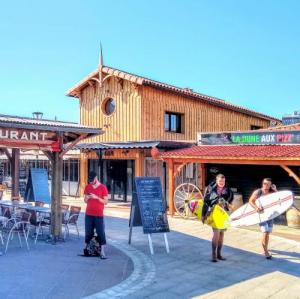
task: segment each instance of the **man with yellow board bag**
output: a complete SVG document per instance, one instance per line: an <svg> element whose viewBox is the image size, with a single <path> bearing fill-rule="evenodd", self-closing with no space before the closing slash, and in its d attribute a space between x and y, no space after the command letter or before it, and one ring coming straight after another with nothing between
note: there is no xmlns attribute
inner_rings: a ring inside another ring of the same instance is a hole
<svg viewBox="0 0 300 299"><path fill-rule="evenodd" d="M216 177L216 181L212 183L206 188L204 198L204 203L202 211L202 222L204 223L211 213L214 213L214 209L221 207L219 213L223 212L228 217L226 210L228 211L231 206L233 199L233 193L229 187L227 186L225 176L222 174L218 174ZM221 252L223 245L225 228L217 228L212 226L213 230L212 247L212 262L216 262L219 260L223 261L226 260L222 255ZM229 221L227 225L229 227Z"/></svg>
<svg viewBox="0 0 300 299"><path fill-rule="evenodd" d="M212 262L216 262L219 260L226 260L221 254L223 243L224 237L224 233L230 225L230 218L227 212L231 207L232 209L231 203L233 200L233 193L230 188L226 185L225 180L225 176L222 174L218 174L215 181L208 185L205 191L204 199L197 199L189 201L189 207L192 213L198 218L202 220L203 224L206 224L212 227L213 231L212 246Z"/></svg>

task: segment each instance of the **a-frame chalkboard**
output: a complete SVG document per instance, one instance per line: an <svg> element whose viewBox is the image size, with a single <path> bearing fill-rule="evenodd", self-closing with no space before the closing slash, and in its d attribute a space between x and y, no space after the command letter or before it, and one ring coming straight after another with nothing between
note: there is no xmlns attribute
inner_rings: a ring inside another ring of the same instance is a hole
<svg viewBox="0 0 300 299"><path fill-rule="evenodd" d="M151 253L153 253L153 249L152 245L151 234L156 233L164 233L165 240L167 251L169 253L169 248L166 235L165 233L170 231L167 217L166 208L166 203L163 194L162 189L161 182L159 177L136 177L131 208L130 218L129 223L130 227L129 238L129 244L131 243L132 227L135 226L143 226L143 230L144 234L148 234L149 242Z"/></svg>
<svg viewBox="0 0 300 299"><path fill-rule="evenodd" d="M35 168L31 168L29 173L29 177L27 183L24 200L27 201L42 201L50 204L50 195L48 183L48 174L46 169Z"/></svg>

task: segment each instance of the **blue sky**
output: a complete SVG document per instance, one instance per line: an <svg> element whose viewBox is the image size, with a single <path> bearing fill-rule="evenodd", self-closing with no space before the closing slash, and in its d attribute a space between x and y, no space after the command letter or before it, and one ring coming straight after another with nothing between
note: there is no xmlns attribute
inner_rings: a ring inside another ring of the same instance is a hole
<svg viewBox="0 0 300 299"><path fill-rule="evenodd" d="M0 66L1 108L0 113L29 116L34 110L43 111L47 118L57 117L62 120L79 121L79 105L78 100L64 96L66 90L97 67L100 40L103 46L105 64L154 79L180 86L192 88L196 91L221 98L252 109L278 117L296 110L300 110L300 17L300 1L262 0L157 0L145 1L117 0L111 1L91 0L37 1L2 1L0 12Z"/></svg>

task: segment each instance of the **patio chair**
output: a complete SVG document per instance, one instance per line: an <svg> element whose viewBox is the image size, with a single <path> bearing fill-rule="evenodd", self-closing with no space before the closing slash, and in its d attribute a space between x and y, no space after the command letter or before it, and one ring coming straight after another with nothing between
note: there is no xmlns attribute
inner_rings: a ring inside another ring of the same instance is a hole
<svg viewBox="0 0 300 299"><path fill-rule="evenodd" d="M30 220L31 214L25 211L23 211L19 213L20 218L12 218L8 220L3 230L7 235L6 239L5 254L7 251L9 243L12 239L13 234L17 234L19 239L20 247L22 247L21 235L25 236L24 237L27 248L29 250L28 238L30 226Z"/></svg>
<svg viewBox="0 0 300 299"><path fill-rule="evenodd" d="M62 220L63 223L66 219L67 221L67 216L69 209L70 206L66 204L61 204Z"/></svg>
<svg viewBox="0 0 300 299"><path fill-rule="evenodd" d="M63 224L65 229L64 232L64 239L66 239L67 234L69 237L69 227L71 226L75 226L77 233L79 239L79 231L77 223L80 214L81 208L82 207L71 206L70 209L70 211L67 219L64 219Z"/></svg>
<svg viewBox="0 0 300 299"><path fill-rule="evenodd" d="M5 228L6 223L8 220L9 219L3 216L0 216L1 217L0 222L0 241L2 245L4 245L3 232L4 226Z"/></svg>
<svg viewBox="0 0 300 299"><path fill-rule="evenodd" d="M50 218L46 219L46 221L44 220L44 216L33 210L27 210L30 215L31 213L30 222L30 226L35 228L35 238L34 243L36 244L38 237L38 236L42 234L43 236L43 228L46 227L49 229L50 229Z"/></svg>
<svg viewBox="0 0 300 299"><path fill-rule="evenodd" d="M1 207L1 216L8 218L11 218L11 212L9 208L10 207L2 206Z"/></svg>

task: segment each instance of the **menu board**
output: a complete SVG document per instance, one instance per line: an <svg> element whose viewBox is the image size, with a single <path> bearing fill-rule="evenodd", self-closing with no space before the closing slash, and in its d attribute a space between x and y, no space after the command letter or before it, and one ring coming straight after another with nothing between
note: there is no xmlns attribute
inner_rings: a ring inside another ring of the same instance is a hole
<svg viewBox="0 0 300 299"><path fill-rule="evenodd" d="M31 167L25 193L25 200L28 201L42 201L46 203L50 203L50 195L48 183L48 174L46 169L32 168Z"/></svg>
<svg viewBox="0 0 300 299"><path fill-rule="evenodd" d="M137 208L139 209L141 222L143 226L143 231L145 234L158 233L169 232L169 226L166 211L166 203L163 196L161 182L159 177L135 177L135 184L137 201L136 202L138 206Z"/></svg>

